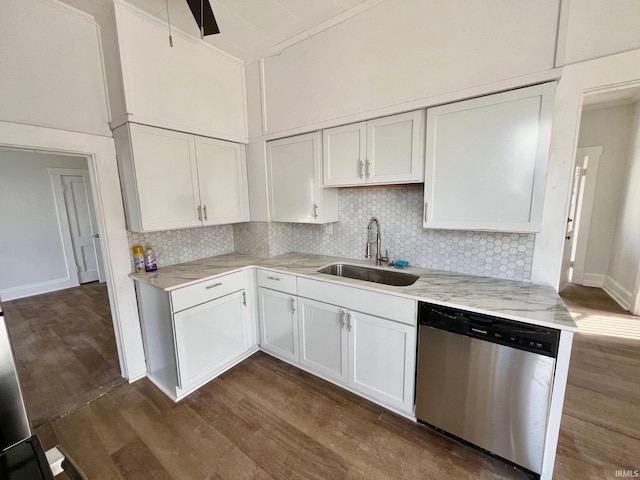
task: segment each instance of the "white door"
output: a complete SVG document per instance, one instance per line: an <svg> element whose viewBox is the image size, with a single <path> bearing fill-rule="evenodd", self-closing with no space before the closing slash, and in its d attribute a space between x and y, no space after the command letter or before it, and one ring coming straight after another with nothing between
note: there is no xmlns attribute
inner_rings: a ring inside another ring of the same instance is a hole
<svg viewBox="0 0 640 480"><path fill-rule="evenodd" d="M78 174L64 174L59 177L62 183L64 201L74 254L75 263L77 267L79 284L97 281L104 282L104 269L102 263L102 254L90 187L89 171L78 171Z"/></svg>
<svg viewBox="0 0 640 480"><path fill-rule="evenodd" d="M348 311L349 343L349 385L355 389L388 405L409 413L413 411L414 395L415 361L416 343L416 328L359 312Z"/></svg>
<svg viewBox="0 0 640 480"><path fill-rule="evenodd" d="M248 349L248 332L246 308L244 304L245 294L243 290L179 312L174 314L175 339L180 388L185 389L205 380L226 364L243 353Z"/></svg>
<svg viewBox="0 0 640 480"><path fill-rule="evenodd" d="M580 229L588 231L588 225L586 229L584 223L580 226L585 196L587 192L587 172L591 166L590 160L596 156L599 156L596 151L590 152L585 149L578 148L576 156L576 162L574 168L568 214L563 255L563 264L560 282L560 290L567 284L574 281L573 277L576 254L577 236ZM592 204L595 191L596 172L594 167L593 172L589 172L590 182L590 204ZM584 264L584 256L582 256L582 261L580 279L575 279L581 283ZM583 238L584 255L586 255L586 238ZM590 207L588 215L590 218Z"/></svg>
<svg viewBox="0 0 640 480"><path fill-rule="evenodd" d="M572 269L569 281L579 284L583 284L585 263L586 259L589 233L594 203L600 156L602 155L602 146L577 148L576 165L582 167L582 177L579 187L578 200L573 217L574 229L572 237L570 250L565 249L565 254L570 254L569 261ZM571 203L573 203L573 190ZM566 256L563 261L567 261Z"/></svg>
<svg viewBox="0 0 640 480"><path fill-rule="evenodd" d="M136 124L130 124L137 192L139 200L139 208L143 231L176 229L203 225L198 188L198 179L194 136L182 133Z"/></svg>
<svg viewBox="0 0 640 480"><path fill-rule="evenodd" d="M323 186L356 185L366 183L366 122L357 123L323 130L322 134L323 140Z"/></svg>
<svg viewBox="0 0 640 480"><path fill-rule="evenodd" d="M267 142L267 166L270 221L305 223L316 223L319 208L317 201L315 175L316 166L319 162L320 146L320 136L318 132Z"/></svg>
<svg viewBox="0 0 640 480"><path fill-rule="evenodd" d="M260 287L259 292L259 299L261 334L261 348L283 359L298 363L299 357L297 297L289 294Z"/></svg>
<svg viewBox="0 0 640 480"><path fill-rule="evenodd" d="M424 164L423 147L424 143L423 120L424 111L416 111L408 113L375 119L367 122L367 157L365 163L365 174L367 183L372 184L378 183L383 184L409 182L422 182L424 178Z"/></svg>
<svg viewBox="0 0 640 480"><path fill-rule="evenodd" d="M299 329L300 341L300 363L305 366L323 376L334 379L346 384L348 380L348 347L346 323L346 309L332 305L303 298L299 298L300 316L300 325Z"/></svg>
<svg viewBox="0 0 640 480"><path fill-rule="evenodd" d="M244 146L235 143L202 137L195 137L198 171L198 180L203 221L204 225L227 224L249 221L248 194L248 187Z"/></svg>

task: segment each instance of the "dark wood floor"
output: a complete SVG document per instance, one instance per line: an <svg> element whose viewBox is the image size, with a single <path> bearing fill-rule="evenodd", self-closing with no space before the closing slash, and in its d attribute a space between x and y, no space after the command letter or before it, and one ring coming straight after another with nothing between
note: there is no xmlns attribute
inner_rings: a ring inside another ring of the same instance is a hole
<svg viewBox="0 0 640 480"><path fill-rule="evenodd" d="M640 470L640 317L634 316L625 311L601 289L570 285L560 293L579 328L575 336L566 394L556 468L554 478L574 478L589 479L616 478L615 470Z"/></svg>
<svg viewBox="0 0 640 480"><path fill-rule="evenodd" d="M3 303L5 315L27 410L33 426L37 426L49 419L74 410L109 390L113 385L122 383L106 286L95 282L72 288Z"/></svg>
<svg viewBox="0 0 640 480"><path fill-rule="evenodd" d="M310 479L395 479L444 478L471 479L526 478L524 475L487 456L442 436L287 364L259 352L176 405L146 379L115 389L95 402L67 416L49 423L37 430L45 445L62 444L92 479Z"/></svg>
<svg viewBox="0 0 640 480"><path fill-rule="evenodd" d="M67 415L48 421L37 429L46 449L60 443L92 479L327 479L454 479L501 479L524 478L523 474L477 451L453 441L260 352L180 402L175 404L146 379L112 389L109 393ZM614 479L616 470L640 469L640 340L589 331L576 333L554 478ZM594 317L629 323L640 320L619 310L604 296L599 304L592 301L600 292L580 289L562 292L579 325Z"/></svg>

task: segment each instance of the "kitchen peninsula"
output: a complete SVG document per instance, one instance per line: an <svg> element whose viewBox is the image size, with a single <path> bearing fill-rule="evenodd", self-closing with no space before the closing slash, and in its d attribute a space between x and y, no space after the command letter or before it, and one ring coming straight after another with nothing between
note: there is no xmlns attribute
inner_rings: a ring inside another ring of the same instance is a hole
<svg viewBox="0 0 640 480"><path fill-rule="evenodd" d="M407 271L420 277L412 286L399 287L317 273L322 266L338 262L370 266L370 262L301 253L290 253L270 258L239 254L228 254L160 268L156 273L130 275L136 281L148 367L148 377L176 402L260 349L377 403L415 421L414 394L415 389L416 319L418 302L426 302L558 330L560 337L548 413L541 478L551 478L557 443L572 342L576 326L554 289L546 286L409 267Z"/></svg>

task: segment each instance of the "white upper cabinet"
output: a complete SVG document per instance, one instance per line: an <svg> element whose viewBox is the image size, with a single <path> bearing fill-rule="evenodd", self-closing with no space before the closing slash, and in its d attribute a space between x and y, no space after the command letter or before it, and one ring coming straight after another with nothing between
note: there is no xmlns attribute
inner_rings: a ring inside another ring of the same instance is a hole
<svg viewBox="0 0 640 480"><path fill-rule="evenodd" d="M248 204L249 204L246 165L244 147L239 144L203 137L195 137L196 150L198 167L198 180L202 210L203 225L225 224L249 221Z"/></svg>
<svg viewBox="0 0 640 480"><path fill-rule="evenodd" d="M129 131L125 125L114 131L126 210L129 227L132 231L149 231L174 229L198 226L202 224L198 214L200 202L198 188L198 177L194 136L135 124L129 124Z"/></svg>
<svg viewBox="0 0 640 480"><path fill-rule="evenodd" d="M322 132L323 140L323 186L359 185L366 183L365 171L366 151L366 122L353 124L327 129Z"/></svg>
<svg viewBox="0 0 640 480"><path fill-rule="evenodd" d="M321 144L319 131L308 134L267 142L267 175L270 221L301 223L323 223L334 222L338 220L337 190L321 189L321 159L320 152Z"/></svg>
<svg viewBox="0 0 640 480"><path fill-rule="evenodd" d="M549 83L428 109L426 146L424 228L479 230L510 232L536 232L540 230L550 138L552 109L556 83Z"/></svg>
<svg viewBox="0 0 640 480"><path fill-rule="evenodd" d="M247 177L244 150L242 145L136 124L126 124L113 131L116 146L128 224L130 229L137 232L166 230L227 223L249 221Z"/></svg>
<svg viewBox="0 0 640 480"><path fill-rule="evenodd" d="M406 113L324 130L323 135L323 186L337 186L406 183L414 183L423 181L423 124L424 110Z"/></svg>

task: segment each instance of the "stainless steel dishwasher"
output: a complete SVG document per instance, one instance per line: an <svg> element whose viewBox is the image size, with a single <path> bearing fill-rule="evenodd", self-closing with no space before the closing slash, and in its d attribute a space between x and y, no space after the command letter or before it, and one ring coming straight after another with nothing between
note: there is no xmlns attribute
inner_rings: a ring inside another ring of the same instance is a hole
<svg viewBox="0 0 640 480"><path fill-rule="evenodd" d="M425 303L419 303L419 336L417 361L416 416L419 421L500 457L537 475L541 472L545 435L560 331L499 318L467 312Z"/></svg>

